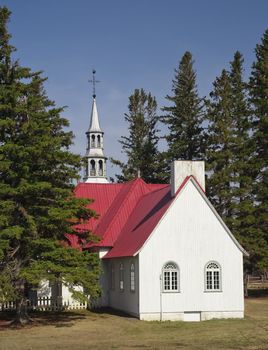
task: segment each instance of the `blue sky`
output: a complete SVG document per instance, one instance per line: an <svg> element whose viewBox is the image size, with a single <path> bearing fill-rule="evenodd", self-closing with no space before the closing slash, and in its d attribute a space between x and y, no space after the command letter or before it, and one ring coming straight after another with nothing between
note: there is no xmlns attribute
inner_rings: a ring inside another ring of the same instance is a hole
<svg viewBox="0 0 268 350"><path fill-rule="evenodd" d="M174 72L183 53L187 50L191 51L194 57L199 92L201 96L208 95L215 77L219 75L223 68L227 68L236 50L241 51L245 59L245 76L249 74L251 65L254 60L254 47L259 43L264 32L268 27L268 0L199 0L131 0L53 0L0 0L0 5L5 5L13 12L9 28L12 35L12 43L18 50L16 54L22 65L30 67L34 70L43 70L48 79L46 89L49 97L54 100L58 106L68 106L64 114L70 121L70 127L76 136L73 151L84 155L86 142L85 132L89 124L92 89L88 82L93 67L97 72L97 79L101 81L97 86L97 101L101 125L105 133L105 150L107 156L122 159L119 137L127 133L127 126L122 115L127 112L128 98L135 88L143 88L156 96L160 108L165 104L165 95L170 94ZM113 175L117 170L108 166L109 175Z"/></svg>

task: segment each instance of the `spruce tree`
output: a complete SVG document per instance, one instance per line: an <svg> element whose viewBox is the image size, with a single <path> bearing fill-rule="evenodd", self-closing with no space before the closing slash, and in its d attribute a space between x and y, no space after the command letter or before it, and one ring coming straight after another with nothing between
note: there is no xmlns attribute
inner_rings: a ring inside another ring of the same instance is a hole
<svg viewBox="0 0 268 350"><path fill-rule="evenodd" d="M232 185L230 190L232 194L232 215L229 219L229 225L232 231L245 249L249 252L250 256L245 259L245 272L252 272L256 270L259 263L263 258L263 249L259 233L255 222L254 207L253 184L255 158L254 155L254 143L252 139L252 125L251 110L248 95L248 86L243 79L243 58L240 52L236 52L230 68L230 78L232 94L232 104L233 136L234 134L232 153Z"/></svg>
<svg viewBox="0 0 268 350"><path fill-rule="evenodd" d="M122 146L122 152L126 155L127 159L126 163L113 159L112 160L113 164L117 165L121 168L122 174L117 176L117 179L121 182L130 180L140 175L146 183L157 183L163 181L162 176L160 155L158 151L158 144L159 138L157 134L158 132L156 125L158 120L156 113L157 107L156 99L150 93L146 93L143 89L135 89L133 93L129 98L129 104L128 106L129 112L125 114L125 120L128 124L129 136L122 136L119 141Z"/></svg>
<svg viewBox="0 0 268 350"><path fill-rule="evenodd" d="M203 126L202 128L204 102L198 95L196 80L196 73L193 67L194 62L191 53L187 51L183 56L179 64L179 68L175 70L175 77L172 82L173 83L172 88L173 96L166 96L166 98L172 105L168 107L164 107L163 111L168 113L162 117L162 121L168 126L169 134L165 136L168 146L167 157L168 155L168 162L179 159L184 160L194 160L203 159L204 155L203 142Z"/></svg>
<svg viewBox="0 0 268 350"><path fill-rule="evenodd" d="M254 179L255 211L254 215L255 219L256 230L260 238L263 249L266 253L262 259L259 259L258 268L263 271L268 270L268 185L268 30L266 30L261 40L261 43L257 45L255 51L256 55L256 59L253 65L249 83L250 93L250 99L253 110L253 139L255 148L254 157L255 174Z"/></svg>
<svg viewBox="0 0 268 350"><path fill-rule="evenodd" d="M208 111L207 116L208 122L207 145L207 195L228 226L243 246L251 254L245 260L245 271L251 273L260 269L267 259L268 247L256 221L256 199L253 192L254 175L256 170L254 143L252 136L252 125L251 110L248 97L248 86L243 80L243 58L240 53L236 52L229 71L223 70L221 75L214 83L214 89L210 95L211 99L208 103Z"/></svg>
<svg viewBox="0 0 268 350"><path fill-rule="evenodd" d="M231 203L232 195L231 191L233 155L232 153L234 142L232 111L232 88L229 73L225 69L213 84L214 89L210 94L210 101L208 101L207 112L208 127L207 140L207 145L206 149L207 153L206 157L208 174L206 187L208 196L219 213L225 220L227 224L232 214L232 207Z"/></svg>
<svg viewBox="0 0 268 350"><path fill-rule="evenodd" d="M87 200L75 198L73 182L77 178L81 163L80 157L71 153L69 149L74 135L67 131L68 121L61 116L62 108L57 108L46 95L43 85L45 80L39 72L32 72L29 68L21 67L18 61L12 61L13 47L9 44L10 36L6 28L11 12L5 7L0 7L0 301L15 300L17 312L15 322L25 323L29 320L27 312L28 286L37 287L41 280L62 281L72 290L75 285L85 288L92 298L97 297L100 291L98 283L100 268L97 255L67 246L66 234L70 239L75 234L74 225L95 216L94 212L86 208ZM85 232L80 238L84 243L90 239L89 233ZM85 299L83 293L75 292L75 297Z"/></svg>

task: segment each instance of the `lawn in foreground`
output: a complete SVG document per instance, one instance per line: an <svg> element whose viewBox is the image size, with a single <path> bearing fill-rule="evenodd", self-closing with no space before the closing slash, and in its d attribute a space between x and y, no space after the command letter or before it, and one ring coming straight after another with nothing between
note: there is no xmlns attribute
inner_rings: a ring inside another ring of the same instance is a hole
<svg viewBox="0 0 268 350"><path fill-rule="evenodd" d="M34 326L21 329L9 329L4 326L0 328L0 350L60 349L71 350L88 349L197 349L203 350L214 349L268 350L268 297L246 299L246 316L244 320L215 320L196 323L174 322L147 322L120 315L114 315L110 313L74 312L35 314L34 318L38 321Z"/></svg>

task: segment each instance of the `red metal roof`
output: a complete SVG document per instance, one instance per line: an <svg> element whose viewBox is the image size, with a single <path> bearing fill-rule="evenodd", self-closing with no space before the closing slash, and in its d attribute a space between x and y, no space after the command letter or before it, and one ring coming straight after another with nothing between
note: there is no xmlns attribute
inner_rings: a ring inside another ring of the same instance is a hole
<svg viewBox="0 0 268 350"><path fill-rule="evenodd" d="M84 183L79 183L76 187L74 192L75 192L76 197L81 198L93 199L93 203L88 206L91 208L102 218L113 202L115 197L120 191L124 184L118 183L114 184L112 183L108 184ZM92 219L86 224L81 224L76 227L80 230L89 230L94 231L99 222L99 219Z"/></svg>
<svg viewBox="0 0 268 350"><path fill-rule="evenodd" d="M171 192L170 185L166 185L143 196L137 204L127 222L113 248L106 254L104 258L110 258L132 256L142 247L173 201L175 197L171 197ZM175 194L177 195L188 180L187 176Z"/></svg>
<svg viewBox="0 0 268 350"><path fill-rule="evenodd" d="M170 185L156 184L146 184L142 179L138 178L126 183L120 184L104 184L82 183L77 186L74 193L79 197L89 198L94 198L94 202L89 206L99 214L99 219L92 219L86 224L77 226L78 230L91 230L102 239L98 245L112 248L105 256L105 258L110 258L128 256L133 256L143 245L174 199L171 195ZM176 195L188 180L188 176L181 185ZM72 243L77 246L77 241Z"/></svg>

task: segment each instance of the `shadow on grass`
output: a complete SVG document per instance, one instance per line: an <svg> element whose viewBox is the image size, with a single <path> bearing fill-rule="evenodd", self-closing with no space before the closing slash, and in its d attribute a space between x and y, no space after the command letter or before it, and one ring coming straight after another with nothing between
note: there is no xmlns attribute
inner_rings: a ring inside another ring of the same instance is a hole
<svg viewBox="0 0 268 350"><path fill-rule="evenodd" d="M249 289L248 292L248 297L250 298L267 297L268 297L268 288L263 288L259 289Z"/></svg>
<svg viewBox="0 0 268 350"><path fill-rule="evenodd" d="M100 308L93 309L92 308L91 313L101 315L102 318L107 318L112 315L112 316L116 316L129 319L138 320L137 318L127 313L120 310L117 310L110 307L102 307Z"/></svg>
<svg viewBox="0 0 268 350"><path fill-rule="evenodd" d="M48 311L30 311L29 314L32 323L27 324L23 327L29 328L38 326L42 326L53 325L56 327L72 327L77 320L81 320L86 319L87 315L78 311L77 312L73 311L58 312ZM11 327L11 323L15 316L15 311L11 311L7 312L0 312L0 331L6 329L15 329L21 327Z"/></svg>

